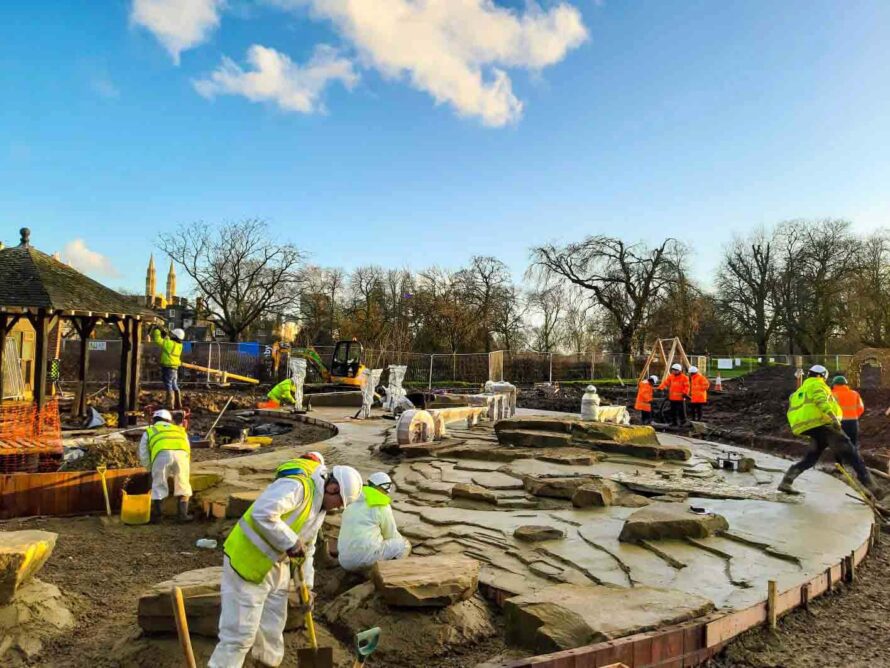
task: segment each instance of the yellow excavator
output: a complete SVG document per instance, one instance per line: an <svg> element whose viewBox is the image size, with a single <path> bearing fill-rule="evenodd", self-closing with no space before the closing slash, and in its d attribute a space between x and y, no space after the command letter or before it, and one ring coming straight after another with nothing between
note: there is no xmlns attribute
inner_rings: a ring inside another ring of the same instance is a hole
<svg viewBox="0 0 890 668"><path fill-rule="evenodd" d="M310 364L321 378L322 382L344 387L361 388L361 374L366 368L362 361L364 351L361 343L355 339L338 341L335 346L330 369L324 363L321 357L314 348L291 348L290 355L303 358Z"/></svg>

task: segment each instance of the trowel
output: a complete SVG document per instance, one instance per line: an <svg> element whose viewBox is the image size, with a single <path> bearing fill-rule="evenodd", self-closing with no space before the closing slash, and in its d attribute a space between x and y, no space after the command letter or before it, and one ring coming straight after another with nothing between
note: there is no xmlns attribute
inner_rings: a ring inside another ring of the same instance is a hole
<svg viewBox="0 0 890 668"><path fill-rule="evenodd" d="M294 574L298 587L302 604L306 607L305 618L305 626L310 642L311 648L298 648L297 653L297 664L299 668L334 668L333 651L332 647L319 648L310 602L309 590L303 578L303 564L305 557L292 560Z"/></svg>

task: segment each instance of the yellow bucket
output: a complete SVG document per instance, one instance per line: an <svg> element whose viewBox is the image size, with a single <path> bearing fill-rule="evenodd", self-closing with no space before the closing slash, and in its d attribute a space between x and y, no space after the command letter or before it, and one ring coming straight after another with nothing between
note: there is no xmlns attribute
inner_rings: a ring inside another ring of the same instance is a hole
<svg viewBox="0 0 890 668"><path fill-rule="evenodd" d="M124 524L135 525L140 525L149 523L150 519L151 505L151 494L149 493L134 495L127 494L127 491L122 491L121 516L121 520Z"/></svg>

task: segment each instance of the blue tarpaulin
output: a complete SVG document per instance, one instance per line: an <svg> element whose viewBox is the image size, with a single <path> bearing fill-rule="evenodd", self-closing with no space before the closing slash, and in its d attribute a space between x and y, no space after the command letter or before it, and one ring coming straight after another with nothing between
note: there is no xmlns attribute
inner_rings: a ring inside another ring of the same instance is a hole
<svg viewBox="0 0 890 668"><path fill-rule="evenodd" d="M237 349L237 353L242 354L256 356L260 356L260 344L256 342L251 343L239 343Z"/></svg>

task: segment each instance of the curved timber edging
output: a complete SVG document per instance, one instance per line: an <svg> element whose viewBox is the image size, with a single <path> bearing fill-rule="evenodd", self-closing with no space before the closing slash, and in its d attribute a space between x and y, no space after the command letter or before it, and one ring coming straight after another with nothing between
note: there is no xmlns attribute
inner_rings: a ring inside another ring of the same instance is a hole
<svg viewBox="0 0 890 668"><path fill-rule="evenodd" d="M482 664L489 668L598 668L624 663L628 668L681 668L698 666L721 651L729 641L744 632L768 622L773 614L778 618L831 590L840 582L852 582L856 568L866 557L877 539L878 526L872 522L869 538L848 556L803 584L777 593L775 597L774 611L770 611L767 599L747 608L731 612L717 612L689 622L577 648L495 664Z"/></svg>
<svg viewBox="0 0 890 668"><path fill-rule="evenodd" d="M322 419L303 414L295 413L284 413L276 410L262 409L255 409L254 414L258 417L302 423L325 428L331 431L330 439L338 435L340 430L335 424Z"/></svg>

